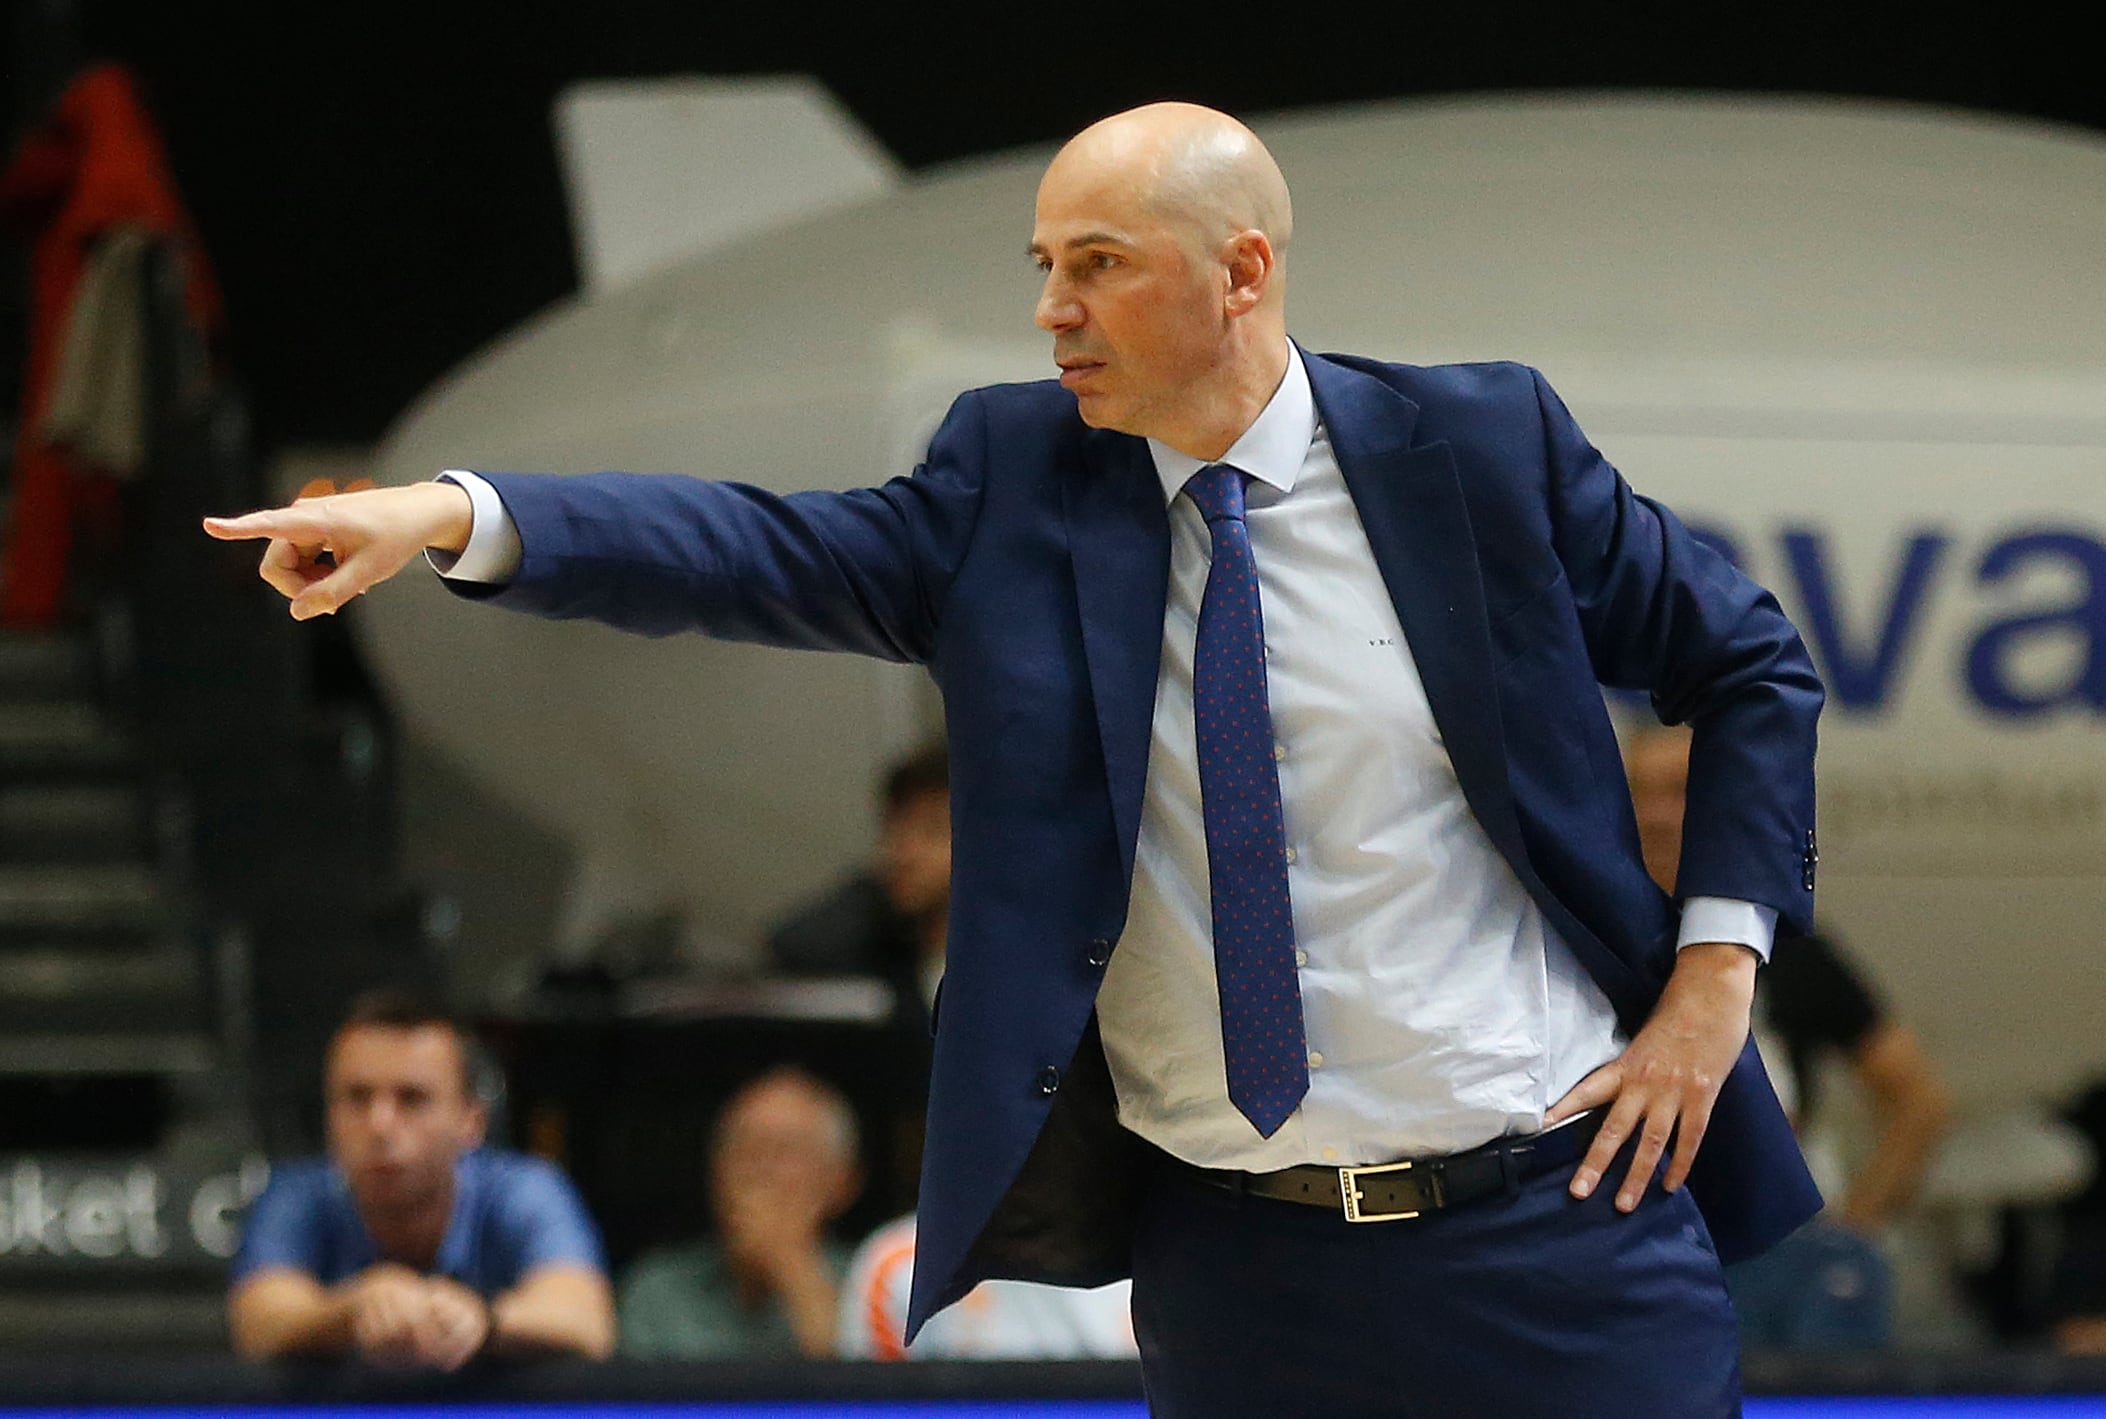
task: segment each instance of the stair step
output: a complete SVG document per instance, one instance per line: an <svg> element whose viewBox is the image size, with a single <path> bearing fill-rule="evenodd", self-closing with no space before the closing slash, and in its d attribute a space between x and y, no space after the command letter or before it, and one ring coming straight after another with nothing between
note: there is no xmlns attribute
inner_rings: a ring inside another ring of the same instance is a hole
<svg viewBox="0 0 2106 1419"><path fill-rule="evenodd" d="M75 783L61 782L0 785L0 857L13 861L63 858L74 860L137 856L149 846L146 809L137 787L121 783Z"/></svg>
<svg viewBox="0 0 2106 1419"><path fill-rule="evenodd" d="M0 868L0 940L30 936L117 935L148 932L167 925L173 908L164 879L154 868L134 863L12 865Z"/></svg>
<svg viewBox="0 0 2106 1419"><path fill-rule="evenodd" d="M104 770L133 763L135 750L130 738L92 701L69 699L46 702L0 701L0 770L10 774L62 771Z"/></svg>
<svg viewBox="0 0 2106 1419"><path fill-rule="evenodd" d="M212 1040L200 1031L165 1031L151 1032L57 1033L44 1034L10 1033L0 1036L0 1075L31 1076L62 1076L108 1074L193 1074L211 1070L217 1060Z"/></svg>
<svg viewBox="0 0 2106 1419"><path fill-rule="evenodd" d="M178 947L102 952L45 946L13 949L0 948L0 1001L62 1001L85 997L112 996L149 996L169 1005L200 984L200 964L194 951Z"/></svg>
<svg viewBox="0 0 2106 1419"><path fill-rule="evenodd" d="M0 696L10 700L57 698L82 695L91 687L94 675L94 655L90 643L82 638L61 634L0 633Z"/></svg>
<svg viewBox="0 0 2106 1419"><path fill-rule="evenodd" d="M129 1029L165 1029L177 1020L202 1024L208 1017L207 980L195 950L178 946L103 951L43 946L0 950L0 1032L115 1031Z"/></svg>

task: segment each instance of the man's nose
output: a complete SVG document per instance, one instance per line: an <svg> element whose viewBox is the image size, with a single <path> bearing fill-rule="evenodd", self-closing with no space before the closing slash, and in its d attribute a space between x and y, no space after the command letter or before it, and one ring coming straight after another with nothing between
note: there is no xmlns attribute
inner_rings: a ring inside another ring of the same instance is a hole
<svg viewBox="0 0 2106 1419"><path fill-rule="evenodd" d="M1084 315L1080 303L1075 300L1056 273L1048 275L1035 309L1035 323L1047 332L1057 333L1073 329L1083 324Z"/></svg>

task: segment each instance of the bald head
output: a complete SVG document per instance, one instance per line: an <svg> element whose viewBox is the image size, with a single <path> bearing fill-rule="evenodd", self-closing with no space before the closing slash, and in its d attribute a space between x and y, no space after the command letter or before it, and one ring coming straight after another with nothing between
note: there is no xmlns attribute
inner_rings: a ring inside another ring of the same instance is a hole
<svg viewBox="0 0 2106 1419"><path fill-rule="evenodd" d="M1287 367L1284 256L1293 220L1285 180L1265 147L1247 127L1225 114L1192 104L1159 102L1091 124L1058 152L1040 184L1030 254L1047 275L1035 318L1054 338L1054 358L1086 424L1159 439L1190 456L1218 459L1251 424L1276 390Z"/></svg>
<svg viewBox="0 0 2106 1419"><path fill-rule="evenodd" d="M1160 216L1183 226L1203 250L1247 229L1265 233L1277 257L1283 255L1292 235L1292 211L1286 182L1267 148L1247 126L1223 112L1189 103L1163 101L1113 115L1087 127L1064 146L1048 173L1049 180L1064 168L1099 179L1130 184L1133 195Z"/></svg>

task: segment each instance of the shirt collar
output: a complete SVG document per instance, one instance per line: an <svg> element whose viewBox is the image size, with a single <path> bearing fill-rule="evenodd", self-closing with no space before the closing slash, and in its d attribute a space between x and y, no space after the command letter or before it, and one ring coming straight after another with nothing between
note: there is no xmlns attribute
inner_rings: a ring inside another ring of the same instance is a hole
<svg viewBox="0 0 2106 1419"><path fill-rule="evenodd" d="M1260 415L1217 463L1226 463L1284 493L1291 490L1316 434L1317 417L1306 370L1297 345L1288 341L1289 360L1281 383ZM1207 464L1151 438L1147 442L1167 503L1173 501L1192 475Z"/></svg>

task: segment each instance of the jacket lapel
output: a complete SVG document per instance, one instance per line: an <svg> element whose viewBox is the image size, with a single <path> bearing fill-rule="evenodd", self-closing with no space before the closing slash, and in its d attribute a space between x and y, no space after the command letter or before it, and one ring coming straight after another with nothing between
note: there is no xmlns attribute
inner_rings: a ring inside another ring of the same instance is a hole
<svg viewBox="0 0 2106 1419"><path fill-rule="evenodd" d="M1485 599L1472 526L1450 451L1446 443L1410 444L1419 409L1410 399L1369 376L1304 351L1315 401L1400 621L1459 784L1481 826L1525 883L1534 881L1509 784ZM1062 484L1084 645L1124 870L1131 875L1145 783L1168 582L1168 517L1144 440L1093 430L1085 436L1082 474Z"/></svg>
<svg viewBox="0 0 2106 1419"><path fill-rule="evenodd" d="M1143 439L1093 430L1085 436L1082 475L1062 482L1090 686L1104 755L1123 872L1131 879L1143 800L1166 605L1169 563L1169 527L1161 489Z"/></svg>
<svg viewBox="0 0 2106 1419"><path fill-rule="evenodd" d="M1534 881L1509 783L1485 599L1474 534L1450 449L1444 441L1411 446L1419 406L1384 383L1334 362L1303 352L1316 404L1400 621L1440 734L1466 800L1492 841L1525 883Z"/></svg>

